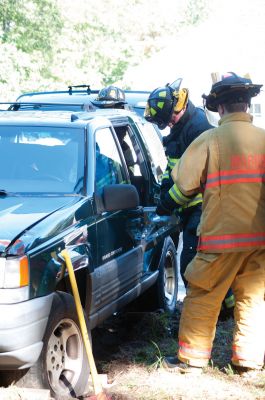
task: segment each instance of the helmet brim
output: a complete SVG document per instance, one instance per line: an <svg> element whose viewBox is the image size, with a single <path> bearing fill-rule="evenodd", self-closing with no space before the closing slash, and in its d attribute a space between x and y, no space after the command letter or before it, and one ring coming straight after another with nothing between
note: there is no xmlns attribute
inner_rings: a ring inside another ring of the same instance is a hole
<svg viewBox="0 0 265 400"><path fill-rule="evenodd" d="M93 100L92 103L99 108L115 108L125 106L123 105L128 104L124 101L106 100Z"/></svg>
<svg viewBox="0 0 265 400"><path fill-rule="evenodd" d="M251 98L257 96L260 92L260 90L263 85L256 84L252 84L252 83L245 86L234 84L225 84L221 87L218 87L210 92L208 96L204 94L202 96L204 99L206 108L210 111L214 112L218 112L218 105L223 104L241 103L245 103L250 104Z"/></svg>
<svg viewBox="0 0 265 400"><path fill-rule="evenodd" d="M144 118L149 122L154 124L158 126L159 129L161 130L165 129L168 125L168 123L166 123L166 122L150 116L145 116Z"/></svg>

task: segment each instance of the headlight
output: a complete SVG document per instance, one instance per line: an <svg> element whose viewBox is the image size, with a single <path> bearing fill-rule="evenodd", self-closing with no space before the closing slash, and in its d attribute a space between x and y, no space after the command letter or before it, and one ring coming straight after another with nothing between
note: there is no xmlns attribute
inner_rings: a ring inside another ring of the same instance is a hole
<svg viewBox="0 0 265 400"><path fill-rule="evenodd" d="M29 269L28 258L25 256L18 258L0 258L0 288L6 288L4 289L13 288L17 288L27 286L29 285Z"/></svg>

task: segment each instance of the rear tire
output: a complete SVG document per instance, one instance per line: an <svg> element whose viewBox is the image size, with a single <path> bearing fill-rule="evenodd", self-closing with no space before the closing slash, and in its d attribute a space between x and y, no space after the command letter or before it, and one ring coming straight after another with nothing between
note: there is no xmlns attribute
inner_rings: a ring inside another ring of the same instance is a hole
<svg viewBox="0 0 265 400"><path fill-rule="evenodd" d="M162 252L162 256L159 268L159 275L156 283L154 289L153 301L157 308L161 308L165 311L172 314L176 311L176 305L178 293L178 270L176 248L173 241L169 236L165 240Z"/></svg>
<svg viewBox="0 0 265 400"><path fill-rule="evenodd" d="M164 242L159 268L159 274L155 284L136 300L135 304L138 311L154 311L158 309L162 309L166 312L172 314L176 311L176 306L178 291L178 270L176 248L171 237L167 237Z"/></svg>

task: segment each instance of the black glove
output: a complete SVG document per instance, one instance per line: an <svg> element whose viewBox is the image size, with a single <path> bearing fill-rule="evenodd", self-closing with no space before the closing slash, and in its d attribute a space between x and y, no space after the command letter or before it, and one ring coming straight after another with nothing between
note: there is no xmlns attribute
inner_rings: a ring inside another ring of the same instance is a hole
<svg viewBox="0 0 265 400"><path fill-rule="evenodd" d="M157 206L156 210L156 214L160 216L168 216L172 214L173 214L174 210L175 209L177 205L168 193L166 193L166 195L161 198Z"/></svg>

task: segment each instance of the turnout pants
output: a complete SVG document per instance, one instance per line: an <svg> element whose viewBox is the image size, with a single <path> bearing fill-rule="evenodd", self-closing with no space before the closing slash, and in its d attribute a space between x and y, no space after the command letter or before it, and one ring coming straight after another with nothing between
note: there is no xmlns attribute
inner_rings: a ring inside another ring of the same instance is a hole
<svg viewBox="0 0 265 400"><path fill-rule="evenodd" d="M190 365L202 367L207 365L211 355L212 346L215 335L217 321L222 301L231 286L235 297L235 326L233 342L232 364L240 366L260 369L263 365L265 346L265 249L242 252L228 253L198 253L188 266L185 275L188 282L187 294L184 301L179 330L179 343L178 358Z"/></svg>

